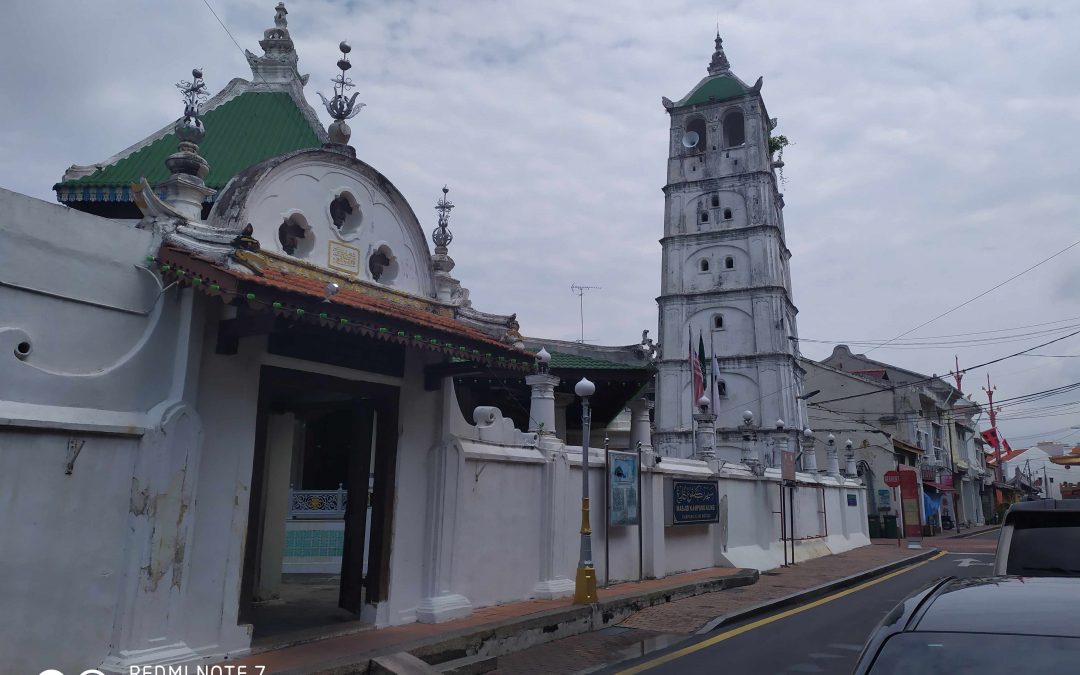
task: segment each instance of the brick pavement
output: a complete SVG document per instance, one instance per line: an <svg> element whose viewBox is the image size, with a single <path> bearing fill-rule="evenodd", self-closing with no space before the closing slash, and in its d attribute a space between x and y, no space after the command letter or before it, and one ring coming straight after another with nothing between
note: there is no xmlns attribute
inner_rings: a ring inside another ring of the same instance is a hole
<svg viewBox="0 0 1080 675"><path fill-rule="evenodd" d="M437 639L468 629L493 625L503 621L524 618L547 611L572 606L572 598L524 601L477 609L469 617L438 624L415 623L374 630L370 629L311 642L262 651L229 662L239 665L264 665L268 672L307 670L320 663L352 659L358 662L368 656L428 639ZM731 576L739 572L737 568L709 568L659 579L615 584L598 591L599 599L606 600L637 596L648 592L689 583Z"/></svg>
<svg viewBox="0 0 1080 675"><path fill-rule="evenodd" d="M919 551L895 546L895 540L887 540L883 545L866 546L844 553L810 560L791 567L764 572L756 584L688 598L645 609L632 615L617 627L556 641L500 657L494 675L527 675L579 673L640 654L649 651L650 642L660 648L687 637L716 617L799 592L832 581L923 553L930 545Z"/></svg>

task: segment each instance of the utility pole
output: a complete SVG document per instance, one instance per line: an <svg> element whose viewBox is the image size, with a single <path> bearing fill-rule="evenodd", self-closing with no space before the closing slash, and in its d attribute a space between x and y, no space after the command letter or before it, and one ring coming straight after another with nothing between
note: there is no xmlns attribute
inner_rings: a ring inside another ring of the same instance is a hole
<svg viewBox="0 0 1080 675"><path fill-rule="evenodd" d="M996 421L996 412L993 405L993 394L996 388L991 385L989 372L987 375L987 387L983 388L988 397L990 423L995 435L996 445L995 449L996 465L996 477L998 482L1002 482L1001 448L1002 444L1002 438L997 428Z"/></svg>
<svg viewBox="0 0 1080 675"><path fill-rule="evenodd" d="M583 302L584 293L590 290L599 290L602 288L598 286L592 286L572 284L571 289L579 298L579 308L581 331L581 337L580 342L584 345L584 325Z"/></svg>

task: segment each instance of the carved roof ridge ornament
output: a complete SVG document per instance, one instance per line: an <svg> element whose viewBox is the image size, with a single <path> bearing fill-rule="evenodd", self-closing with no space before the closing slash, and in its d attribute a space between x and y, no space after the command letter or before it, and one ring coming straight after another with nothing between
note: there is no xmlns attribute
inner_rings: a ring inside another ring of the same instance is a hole
<svg viewBox="0 0 1080 675"><path fill-rule="evenodd" d="M436 254L448 254L448 245L453 241L453 236L449 229L449 219L450 211L454 208L454 204L447 199L448 188L445 184L442 190L443 195L436 204L435 208L438 213L438 225L432 235L433 242L436 246L435 251Z"/></svg>
<svg viewBox="0 0 1080 675"><path fill-rule="evenodd" d="M708 67L708 74L715 75L731 72L730 64L723 49L723 41L718 30L715 39L715 49L710 63Z"/></svg>
<svg viewBox="0 0 1080 675"><path fill-rule="evenodd" d="M328 113L336 121L327 129L331 144L347 145L352 131L344 121L355 116L366 104L356 101L358 93L353 93L351 98L346 97L346 91L355 86L351 79L347 78L346 73L352 66L348 59L351 47L346 40L338 44L343 56L336 63L342 73L330 81L334 84L334 95L328 100L321 92L317 92Z"/></svg>

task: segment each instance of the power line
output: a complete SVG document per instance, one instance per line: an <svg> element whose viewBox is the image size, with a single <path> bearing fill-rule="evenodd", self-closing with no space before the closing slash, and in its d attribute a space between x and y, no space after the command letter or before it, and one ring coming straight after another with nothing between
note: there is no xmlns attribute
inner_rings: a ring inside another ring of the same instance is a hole
<svg viewBox="0 0 1080 675"><path fill-rule="evenodd" d="M1058 256L1079 245L1080 241L1077 241L1044 259L1001 282L987 290L911 329L902 333L891 340L878 347L871 348L867 353L879 348L893 341L910 334L931 323L950 314L975 301L983 297Z"/></svg>
<svg viewBox="0 0 1080 675"><path fill-rule="evenodd" d="M1075 316L1051 321L1004 328L953 334L949 334L933 336L927 336L912 338L910 340L918 340L925 339L929 340L971 336L1014 331L1076 321L1080 321L1080 316ZM884 339L866 339L862 340L845 341L843 340L829 340L824 342L837 343L848 343L852 342L875 343L879 342L884 343L889 341Z"/></svg>

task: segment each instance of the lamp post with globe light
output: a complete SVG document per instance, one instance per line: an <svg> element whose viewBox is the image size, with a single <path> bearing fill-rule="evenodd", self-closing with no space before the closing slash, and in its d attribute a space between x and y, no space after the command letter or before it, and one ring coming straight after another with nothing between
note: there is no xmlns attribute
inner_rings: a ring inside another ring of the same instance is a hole
<svg viewBox="0 0 1080 675"><path fill-rule="evenodd" d="M579 563L576 576L574 600L574 604L589 604L597 602L596 574L592 558L590 521L589 516L589 443L591 428L590 398L595 392L595 385L584 376L575 386L575 393L582 399L582 515Z"/></svg>

